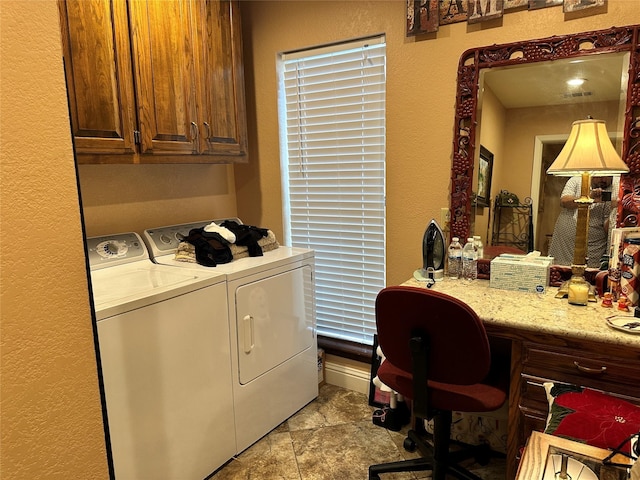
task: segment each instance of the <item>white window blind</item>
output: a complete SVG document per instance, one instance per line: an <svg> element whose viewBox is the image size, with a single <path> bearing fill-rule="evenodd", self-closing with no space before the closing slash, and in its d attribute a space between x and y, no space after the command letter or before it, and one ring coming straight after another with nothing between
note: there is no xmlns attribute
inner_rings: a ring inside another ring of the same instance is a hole
<svg viewBox="0 0 640 480"><path fill-rule="evenodd" d="M285 215L285 239L288 245L310 248L315 251L316 317L319 334L371 345L375 331L375 299L385 282L385 37L379 37L280 55L278 66L280 86L279 99L281 158Z"/></svg>

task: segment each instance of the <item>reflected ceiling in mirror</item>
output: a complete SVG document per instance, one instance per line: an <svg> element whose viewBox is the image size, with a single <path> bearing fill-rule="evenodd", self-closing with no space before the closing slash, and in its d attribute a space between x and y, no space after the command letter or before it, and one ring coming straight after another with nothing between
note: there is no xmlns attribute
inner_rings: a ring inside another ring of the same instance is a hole
<svg viewBox="0 0 640 480"><path fill-rule="evenodd" d="M589 68L590 60L604 53L629 53L628 73L622 72L626 67L617 64L611 68L618 70L617 79L600 74L598 80L610 85L610 94L619 98L622 90L627 90L622 148L623 158L632 170L623 184L635 185L634 180L640 172L640 52L638 46L639 25L597 31L472 49L464 53L459 61L454 133L454 143L450 207L451 211L451 235L466 238L470 233L471 204L475 153L479 137L477 131L479 97L481 93L481 75L489 83L496 82L492 89L496 95L504 95L503 103L527 102L519 93L509 98L509 88L501 88L499 74L494 75L492 69L496 67L510 67L515 73L524 76L517 82L528 82L527 74L518 71L520 67L533 64L550 68L556 75L562 75L562 70L578 68ZM559 102L578 103L590 95L576 95L566 96L563 92L548 88L544 95L550 95ZM640 180L637 199L618 208L636 210L640 216ZM538 84L530 86L532 98L538 98L543 94L534 92L540 88ZM580 63L569 63L581 59L584 67L579 67ZM621 83L621 77L627 81L626 89ZM584 70L583 77L593 75ZM622 56L614 55L618 63ZM622 218L626 218L626 212L622 212ZM552 73L546 72L547 79ZM551 84L545 81L547 87Z"/></svg>
<svg viewBox="0 0 640 480"><path fill-rule="evenodd" d="M629 52L620 52L574 59L566 59L480 70L480 84L478 105L482 105L484 86L489 87L505 109L597 102L616 101L626 97ZM580 84L571 84L567 82L579 80Z"/></svg>

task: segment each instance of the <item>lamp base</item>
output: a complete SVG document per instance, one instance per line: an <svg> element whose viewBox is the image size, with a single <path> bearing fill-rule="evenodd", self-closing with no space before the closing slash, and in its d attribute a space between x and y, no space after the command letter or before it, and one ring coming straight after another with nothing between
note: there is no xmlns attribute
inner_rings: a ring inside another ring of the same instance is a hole
<svg viewBox="0 0 640 480"><path fill-rule="evenodd" d="M587 305L588 302L597 302L596 287L588 283L583 277L573 276L571 279L566 281L560 286L555 298L565 298L569 297L569 303L577 305ZM583 293L586 290L586 300Z"/></svg>

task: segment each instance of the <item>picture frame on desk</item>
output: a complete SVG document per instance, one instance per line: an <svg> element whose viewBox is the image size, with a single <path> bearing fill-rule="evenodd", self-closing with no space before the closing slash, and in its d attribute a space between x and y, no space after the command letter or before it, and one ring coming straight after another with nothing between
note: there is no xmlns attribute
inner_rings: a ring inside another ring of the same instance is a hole
<svg viewBox="0 0 640 480"><path fill-rule="evenodd" d="M611 455L611 451L595 447L556 436L534 431L527 442L522 459L519 465L516 480L540 480L555 479L561 464L561 457L567 455L570 468L579 468L585 470L579 478L592 479L624 480L628 478L628 470L634 465L629 458L621 454L615 455L611 464L604 465L603 461ZM594 473L589 473L585 468Z"/></svg>
<svg viewBox="0 0 640 480"><path fill-rule="evenodd" d="M608 275L608 283L609 289L616 300L620 292L621 265L624 248L625 239L632 237L640 237L640 227L622 227L620 228L613 228L611 232L610 245L610 253Z"/></svg>
<svg viewBox="0 0 640 480"><path fill-rule="evenodd" d="M611 247L610 268L618 268L621 258L623 249L623 245L626 238L631 236L640 237L640 227L623 227L619 228L612 228L610 243Z"/></svg>

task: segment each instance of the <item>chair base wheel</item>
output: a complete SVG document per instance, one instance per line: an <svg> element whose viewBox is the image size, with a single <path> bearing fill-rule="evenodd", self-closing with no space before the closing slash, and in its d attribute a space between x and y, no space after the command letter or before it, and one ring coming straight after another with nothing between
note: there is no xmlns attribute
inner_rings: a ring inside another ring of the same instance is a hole
<svg viewBox="0 0 640 480"><path fill-rule="evenodd" d="M415 441L408 437L404 438L403 447L407 452L414 452L416 449L416 445Z"/></svg>
<svg viewBox="0 0 640 480"><path fill-rule="evenodd" d="M491 455L491 450L488 444L486 444L481 446L478 450L475 456L474 454L474 459L476 463L482 466L486 466L490 463Z"/></svg>

